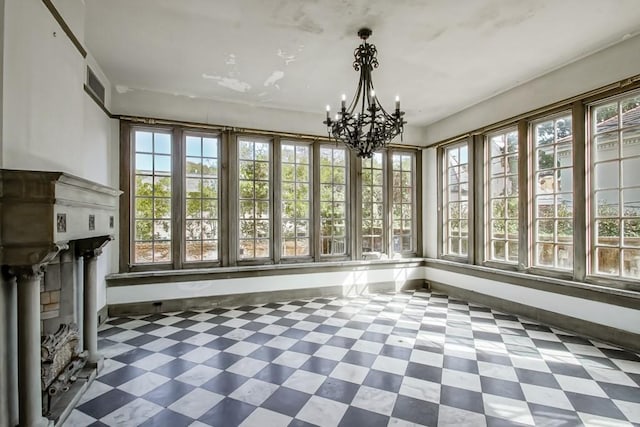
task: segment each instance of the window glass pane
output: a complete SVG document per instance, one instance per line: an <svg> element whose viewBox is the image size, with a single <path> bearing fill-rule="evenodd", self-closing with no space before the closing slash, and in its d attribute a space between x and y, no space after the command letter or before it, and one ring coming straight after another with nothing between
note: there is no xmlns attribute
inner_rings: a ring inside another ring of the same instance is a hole
<svg viewBox="0 0 640 427"><path fill-rule="evenodd" d="M556 116L531 123L532 131L536 137L534 141L534 148L537 160L533 169L535 180L533 187L533 194L535 202L534 217L534 244L537 249L533 257L533 262L535 266L567 270L573 269L573 236L572 155L572 117L570 113L562 113Z"/></svg>
<svg viewBox="0 0 640 427"><path fill-rule="evenodd" d="M210 136L186 135L185 140L185 168L186 176L185 180L186 190L184 196L186 218L184 232L185 261L215 261L219 260L218 247L218 219L217 205L219 197L219 178L217 164L219 158L217 137Z"/></svg>
<svg viewBox="0 0 640 427"><path fill-rule="evenodd" d="M346 236L347 215L345 202L346 198L347 174L346 149L332 146L321 146L320 151L320 226L321 255L344 255L348 252Z"/></svg>
<svg viewBox="0 0 640 427"><path fill-rule="evenodd" d="M414 188L412 187L414 170L414 154L410 153L394 153L392 156L392 175L393 173L392 192L393 196L392 203L392 214L393 218L392 227L392 249L394 253L409 252L414 251L414 223L413 219L414 201ZM375 200L382 202L382 187ZM402 221L395 221L400 219L405 219Z"/></svg>
<svg viewBox="0 0 640 427"><path fill-rule="evenodd" d="M374 153L371 159L362 159L362 218L361 216L362 225L361 229L362 235L362 254L370 252L383 252L383 221L384 215L382 207L382 203L377 203L381 198L383 191L383 158L382 153Z"/></svg>
<svg viewBox="0 0 640 427"><path fill-rule="evenodd" d="M171 160L171 134L167 133L135 130L133 134L133 144L135 148L133 169L135 173L134 177L133 224L132 241L133 245L132 262L136 264L160 262L171 262L171 221L172 215L170 198L172 193Z"/></svg>
<svg viewBox="0 0 640 427"><path fill-rule="evenodd" d="M291 257L310 256L310 236L309 232L310 212L310 163L310 151L309 146L284 141L281 146L282 169L281 178L281 195L282 217L287 220L282 220L282 257Z"/></svg>
<svg viewBox="0 0 640 427"><path fill-rule="evenodd" d="M443 170L444 174L443 179L445 189L443 193L444 231L443 252L448 255L466 256L468 247L468 231L461 227L461 220L468 221L467 202L469 197L467 180L468 156L466 142L460 144L452 145L445 148ZM499 147L501 143L498 139L494 146Z"/></svg>
<svg viewBox="0 0 640 427"><path fill-rule="evenodd" d="M636 279L640 278L640 200L640 102L640 94L636 93L603 104L591 107L591 120L594 125L591 137L592 181L591 209L593 221L592 231L591 274Z"/></svg>
<svg viewBox="0 0 640 427"><path fill-rule="evenodd" d="M488 179L487 206L487 214L490 227L487 236L487 244L489 250L485 251L487 260L515 263L518 261L518 165L518 136L516 130L505 130L486 136L487 145L487 154L489 158L487 175L492 178ZM537 159L541 159L540 152ZM541 134L537 134L539 139Z"/></svg>
<svg viewBox="0 0 640 427"><path fill-rule="evenodd" d="M239 252L239 259L267 258L271 256L270 248L271 240L271 213L270 162L270 143L257 140L240 138L238 142L239 167L238 174L239 196L239 227L240 231Z"/></svg>

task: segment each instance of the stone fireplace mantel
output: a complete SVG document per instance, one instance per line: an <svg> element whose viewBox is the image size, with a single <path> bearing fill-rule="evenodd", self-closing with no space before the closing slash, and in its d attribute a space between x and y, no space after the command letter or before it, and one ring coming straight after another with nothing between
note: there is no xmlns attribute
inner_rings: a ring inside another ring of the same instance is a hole
<svg viewBox="0 0 640 427"><path fill-rule="evenodd" d="M62 251L73 248L75 257L83 259L83 283L79 284L82 288L84 297L82 326L83 346L88 354L88 361L97 371L99 359L97 348L97 280L96 261L104 246L113 239L119 197L121 191L61 172L50 172L0 169L0 263L5 279L5 286L17 287L17 307L13 324L8 325L11 334L17 334L17 352L14 348L17 363L18 413L20 426L40 426L53 425L52 421L42 416L40 349L41 332L40 321L40 284L47 265Z"/></svg>

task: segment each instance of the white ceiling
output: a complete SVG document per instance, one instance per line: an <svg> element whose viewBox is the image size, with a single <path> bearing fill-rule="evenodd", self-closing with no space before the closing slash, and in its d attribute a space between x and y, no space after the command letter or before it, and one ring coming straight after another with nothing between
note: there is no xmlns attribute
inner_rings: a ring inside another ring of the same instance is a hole
<svg viewBox="0 0 640 427"><path fill-rule="evenodd" d="M381 104L391 109L395 95L399 94L410 125L426 125L522 83L640 32L640 0L628 0L262 0L86 0L86 44L118 91L145 90L290 110L323 113L326 103L337 107L341 93L352 96L359 75L352 69L353 51L359 43L356 33L361 26L369 26L374 31L369 41L378 47L380 66L372 75Z"/></svg>

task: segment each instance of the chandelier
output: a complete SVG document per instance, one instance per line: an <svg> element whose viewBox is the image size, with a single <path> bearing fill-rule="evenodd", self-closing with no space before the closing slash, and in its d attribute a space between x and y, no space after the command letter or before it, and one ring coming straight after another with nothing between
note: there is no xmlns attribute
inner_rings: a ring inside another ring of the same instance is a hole
<svg viewBox="0 0 640 427"><path fill-rule="evenodd" d="M395 101L395 111L390 115L378 102L375 93L371 75L373 69L378 67L377 52L375 45L367 43L367 39L373 32L368 28L363 28L358 31L358 35L364 42L355 49L353 66L355 70L361 72L356 92L353 99L347 108L346 103L346 95L342 94L341 108L334 120L330 116L330 106L327 104L327 117L323 123L327 125L329 136L344 144L363 158L371 158L374 152L384 149L399 133L402 138L403 128L406 123L403 119L404 112L400 111L400 101L397 95Z"/></svg>

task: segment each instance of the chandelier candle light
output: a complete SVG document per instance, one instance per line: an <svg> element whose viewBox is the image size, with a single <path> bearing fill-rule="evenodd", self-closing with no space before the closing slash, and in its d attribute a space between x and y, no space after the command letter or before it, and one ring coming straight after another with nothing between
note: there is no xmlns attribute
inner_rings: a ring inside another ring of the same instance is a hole
<svg viewBox="0 0 640 427"><path fill-rule="evenodd" d="M384 149L399 133L402 138L403 128L406 123L403 119L404 112L400 111L400 101L397 95L395 101L395 110L393 114L387 113L377 100L375 93L371 75L373 68L378 68L377 51L375 45L367 43L367 39L373 32L368 28L363 28L358 31L358 35L364 42L355 49L353 66L355 70L360 72L360 78L355 95L347 109L346 102L346 95L342 94L341 109L332 120L330 116L330 105L326 106L327 114L326 120L322 123L327 125L329 136L344 144L363 158L371 158L374 152Z"/></svg>

